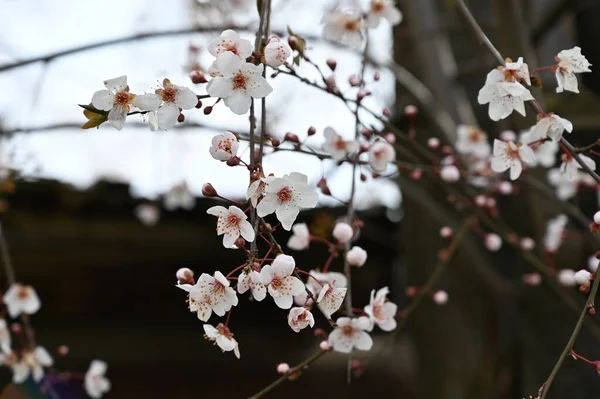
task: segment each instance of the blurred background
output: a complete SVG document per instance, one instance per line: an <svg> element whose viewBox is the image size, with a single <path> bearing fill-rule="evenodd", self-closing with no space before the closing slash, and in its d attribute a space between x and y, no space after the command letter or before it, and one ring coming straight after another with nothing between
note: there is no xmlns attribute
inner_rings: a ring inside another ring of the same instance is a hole
<svg viewBox="0 0 600 399"><path fill-rule="evenodd" d="M77 104L87 104L103 80L126 74L133 92L153 91L165 76L203 95L206 87L189 82L191 68L207 69L212 61L205 49L208 41L231 26L251 41L257 20L255 3L241 0L155 0L105 1L100 4L74 1L0 0L0 105L1 163L4 173L1 221L19 281L35 286L43 306L32 318L38 342L52 352L62 344L70 348L68 357L55 356L57 369L84 372L92 359L106 360L112 387L107 398L248 397L278 377L275 368L280 361L295 365L311 354L320 340L308 331L296 335L286 324L287 313L274 307L269 299L257 304L242 299L232 314L232 329L240 345L241 359L221 352L203 339L202 323L187 310L185 293L175 287L175 270L189 266L199 276L243 263L243 254L223 248L206 209L219 203L201 196L201 185L209 181L223 196L243 198L248 173L216 162L207 154L211 137L223 130L247 133L248 119L217 106L210 116L196 110L186 112L184 122L168 132L151 132L143 119L131 117L121 133L107 126L81 131L85 118ZM438 288L449 292L451 300L442 308L426 300L395 340L376 332L373 351L356 355L363 362L350 386L346 384L346 356L334 355L322 358L296 381L285 383L267 397L278 398L374 397L441 399L518 398L533 396L550 372L578 316L547 287L526 287L520 279L532 267L508 248L492 255L472 234L454 257ZM492 138L507 129L518 131L534 125L536 116L512 117L494 124L475 100L488 72L497 65L478 43L457 11L453 0L406 0L397 2L405 20L394 28L384 23L370 34L368 77L379 71L382 78L368 86L373 93L366 104L373 109L391 108L393 123L402 130L410 126L403 107L417 104L417 140L423 143L462 123L482 126ZM447 243L437 233L443 225L458 226L463 215L449 204L439 182L426 179L415 182L402 173L388 179L370 179L358 185L357 208L366 225L357 243L370 253L367 265L353 274L353 301L360 306L367 303L371 289L390 285L391 299L402 307L408 303L405 288L425 283ZM469 3L477 19L506 57L525 57L531 69L552 63L558 51L579 45L592 65L600 65L598 49L600 2L589 0L481 0ZM267 98L269 135L280 138L290 131L317 148L324 141L321 133L307 139L307 128L331 126L348 138L354 135L354 120L341 102L285 76L273 78L274 93ZM326 58L337 59L336 80L342 91L349 89L348 78L359 71L360 54L320 39L322 13L339 5L352 5L352 1L273 0L273 32L285 32L287 25L308 40L311 58L327 71ZM594 72L584 75L579 94L554 94L554 75L542 74L544 87L534 94L550 109L574 123L573 145L584 145L598 139L600 77ZM517 195L504 198L497 204L506 221L519 235L542 241L546 220L559 212L558 205L524 184ZM350 191L350 168L283 151L266 157L265 169L277 175L297 171L307 174L312 185L325 175L334 194L345 199ZM549 398L600 398L600 380L593 368L567 360ZM597 248L582 223L571 220L564 245L552 261L559 268L582 268ZM302 213L299 219L326 238L336 218L345 213L335 200L321 195L319 209ZM169 211L163 206L164 195L183 182L197 199L195 209ZM0 369L4 398L44 397L34 385L11 386L9 371ZM597 190L588 188L569 201L588 216L598 209ZM323 266L328 251L316 246L310 252L292 253L306 270ZM594 359L600 358L600 346L592 330L583 330L576 349ZM61 398L87 397L78 383L64 383L57 388ZM580 308L586 299L574 289L563 290ZM550 193L543 169L530 171ZM311 68L299 67L300 75L316 78ZM283 244L288 234L282 231L277 234ZM150 217L138 218L144 208Z"/></svg>

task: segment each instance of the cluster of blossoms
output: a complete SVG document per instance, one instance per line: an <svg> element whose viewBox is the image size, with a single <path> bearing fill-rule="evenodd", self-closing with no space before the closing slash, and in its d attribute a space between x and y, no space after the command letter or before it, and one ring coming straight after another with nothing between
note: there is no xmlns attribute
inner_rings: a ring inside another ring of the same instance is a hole
<svg viewBox="0 0 600 399"><path fill-rule="evenodd" d="M51 385L54 378L45 379L46 372L54 365L54 360L47 350L41 346L31 346L25 329L32 328L27 325L21 324L15 320L10 325L8 320L3 317L0 321L0 365L10 368L13 375L12 379L15 384L22 384L30 378L37 384L46 385ZM34 314L41 308L41 302L34 288L20 283L13 283L4 294L2 299L9 317L13 319ZM89 396L93 398L99 398L110 389L110 382L104 377L107 366L105 362L98 360L93 360L83 379L83 385ZM17 350L13 349L11 332L16 335L25 343L21 349ZM61 346L58 353L65 355L69 350ZM51 373L56 372L51 369Z"/></svg>

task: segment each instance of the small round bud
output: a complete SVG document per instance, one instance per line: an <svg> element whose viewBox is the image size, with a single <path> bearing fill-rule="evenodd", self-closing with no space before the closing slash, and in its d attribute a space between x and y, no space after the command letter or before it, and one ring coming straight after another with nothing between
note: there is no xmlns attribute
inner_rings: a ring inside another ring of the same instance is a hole
<svg viewBox="0 0 600 399"><path fill-rule="evenodd" d="M290 45L291 49L298 51L299 49L300 40L295 36L289 36L288 39L288 44Z"/></svg>
<svg viewBox="0 0 600 399"><path fill-rule="evenodd" d="M203 101L199 100L198 101L195 107L195 108L199 109L202 108L203 103L201 102Z"/></svg>
<svg viewBox="0 0 600 399"><path fill-rule="evenodd" d="M533 272L535 273L524 274L522 277L523 282L527 285L532 286L538 286L542 283L542 279L541 274Z"/></svg>
<svg viewBox="0 0 600 399"><path fill-rule="evenodd" d="M447 156L453 154L453 148L448 145L444 145L442 148L442 153Z"/></svg>
<svg viewBox="0 0 600 399"><path fill-rule="evenodd" d="M323 336L323 337L327 337L328 335L324 330L320 328L316 328L313 333L316 337Z"/></svg>
<svg viewBox="0 0 600 399"><path fill-rule="evenodd" d="M381 75L379 71L377 71L375 72L373 77L374 81L379 81L381 77Z"/></svg>
<svg viewBox="0 0 600 399"><path fill-rule="evenodd" d="M360 86L361 82L360 78L356 75L351 75L348 80L350 85L354 87Z"/></svg>
<svg viewBox="0 0 600 399"><path fill-rule="evenodd" d="M288 373L291 368L288 363L281 363L277 365L277 372L282 375Z"/></svg>
<svg viewBox="0 0 600 399"><path fill-rule="evenodd" d="M360 90L357 94L357 101L362 101L365 97L370 95L372 93L362 90Z"/></svg>
<svg viewBox="0 0 600 399"><path fill-rule="evenodd" d="M271 138L271 143L273 147L279 147L279 146L281 142L280 140L275 138Z"/></svg>
<svg viewBox="0 0 600 399"><path fill-rule="evenodd" d="M273 36L268 39L267 44L274 43L276 43L280 41L279 37Z"/></svg>
<svg viewBox="0 0 600 399"><path fill-rule="evenodd" d="M413 170L410 175L411 179L415 180L415 181L420 179L422 177L423 173L421 169L417 168L418 169Z"/></svg>
<svg viewBox="0 0 600 399"><path fill-rule="evenodd" d="M367 176L363 173L361 173L360 175L360 179L363 183L364 182L367 180Z"/></svg>
<svg viewBox="0 0 600 399"><path fill-rule="evenodd" d="M214 197L218 196L218 193L210 183L207 183L202 186L202 194L207 197Z"/></svg>
<svg viewBox="0 0 600 399"><path fill-rule="evenodd" d="M497 203L496 200L496 199L489 197L486 202L486 207L491 208L495 208Z"/></svg>
<svg viewBox="0 0 600 399"><path fill-rule="evenodd" d="M410 286L406 288L406 295L409 297L413 297L419 293L419 289L418 288L413 286Z"/></svg>
<svg viewBox="0 0 600 399"><path fill-rule="evenodd" d="M179 123L183 123L185 119L185 116L181 113L180 113L177 119L178 124Z"/></svg>
<svg viewBox="0 0 600 399"><path fill-rule="evenodd" d="M212 113L213 108L212 106L208 106L204 108L203 111L205 115L208 115Z"/></svg>
<svg viewBox="0 0 600 399"><path fill-rule="evenodd" d="M507 131L503 131L500 135L500 139L507 142L510 141L516 141L517 137L515 132L510 130L505 130Z"/></svg>
<svg viewBox="0 0 600 399"><path fill-rule="evenodd" d="M449 183L453 183L457 182L460 178L460 172L458 168L456 166L452 165L448 165L448 166L443 167L440 172L440 176L442 180Z"/></svg>
<svg viewBox="0 0 600 399"><path fill-rule="evenodd" d="M418 108L415 106L413 105L409 105L404 108L404 112L406 116L410 118L415 117L418 113Z"/></svg>
<svg viewBox="0 0 600 399"><path fill-rule="evenodd" d="M440 144L440 140L437 138L433 137L428 139L427 144L429 148L434 150L439 148Z"/></svg>
<svg viewBox="0 0 600 399"><path fill-rule="evenodd" d="M521 248L526 251L530 251L534 249L535 247L535 241L530 237L525 237L521 239L520 244Z"/></svg>
<svg viewBox="0 0 600 399"><path fill-rule="evenodd" d="M333 71L335 71L337 64L336 60L332 59L327 59L326 64L327 62L328 67Z"/></svg>
<svg viewBox="0 0 600 399"><path fill-rule="evenodd" d="M297 135L293 133L289 132L287 132L284 137L284 141L288 141L294 143L300 143L300 141Z"/></svg>
<svg viewBox="0 0 600 399"><path fill-rule="evenodd" d="M236 156L234 156L226 161L226 164L229 166L236 166L240 164L240 158L239 158Z"/></svg>
<svg viewBox="0 0 600 399"><path fill-rule="evenodd" d="M384 135L384 138L388 143L393 144L396 142L396 137L393 133L389 132Z"/></svg>
<svg viewBox="0 0 600 399"><path fill-rule="evenodd" d="M204 74L197 70L194 70L190 72L189 76L193 84L200 84L207 83L208 81L205 76Z"/></svg>
<svg viewBox="0 0 600 399"><path fill-rule="evenodd" d="M351 362L351 368L354 370L359 369L362 365L360 361L361 360L353 359Z"/></svg>
<svg viewBox="0 0 600 399"><path fill-rule="evenodd" d="M505 195L509 195L513 193L513 187L511 183L507 181L502 181L498 186L498 190L501 194Z"/></svg>
<svg viewBox="0 0 600 399"><path fill-rule="evenodd" d="M384 108L382 111L382 113L384 116L389 118L391 116L391 112L388 108Z"/></svg>
<svg viewBox="0 0 600 399"><path fill-rule="evenodd" d="M354 246L347 252L346 257L347 262L350 266L361 267L364 265L367 259L367 252L360 247Z"/></svg>
<svg viewBox="0 0 600 399"><path fill-rule="evenodd" d="M487 197L484 195L480 195L477 195L474 199L475 204L479 207L485 207L487 203Z"/></svg>
<svg viewBox="0 0 600 399"><path fill-rule="evenodd" d="M332 349L332 345L326 340L324 340L320 342L319 346L322 351L329 351Z"/></svg>
<svg viewBox="0 0 600 399"><path fill-rule="evenodd" d="M352 227L346 223L341 222L336 224L333 230L333 236L341 243L345 243L351 240L354 234Z"/></svg>
<svg viewBox="0 0 600 399"><path fill-rule="evenodd" d="M593 218L595 223L598 224L600 224L600 211L599 211L595 213Z"/></svg>
<svg viewBox="0 0 600 399"><path fill-rule="evenodd" d="M22 331L22 327L20 323L12 323L10 327L12 332L15 334L20 334Z"/></svg>
<svg viewBox="0 0 600 399"><path fill-rule="evenodd" d="M588 258L588 270L589 270L593 273L595 273L597 271L599 263L595 256L592 256Z"/></svg>
<svg viewBox="0 0 600 399"><path fill-rule="evenodd" d="M244 248L246 243L246 242L243 237L239 237L235 240L234 245L239 249Z"/></svg>
<svg viewBox="0 0 600 399"><path fill-rule="evenodd" d="M591 273L586 270L582 269L575 273L574 277L577 284L582 285L589 283L592 277Z"/></svg>
<svg viewBox="0 0 600 399"><path fill-rule="evenodd" d="M448 226L445 226L440 229L439 233L442 238L450 238L453 234L454 233L452 228Z"/></svg>
<svg viewBox="0 0 600 399"><path fill-rule="evenodd" d="M439 305L443 305L447 303L449 297L446 291L440 290L434 293L432 297L434 302Z"/></svg>
<svg viewBox="0 0 600 399"><path fill-rule="evenodd" d="M485 245L488 250L492 252L495 252L501 249L502 245L502 240L500 236L494 233L490 233L485 236Z"/></svg>
<svg viewBox="0 0 600 399"><path fill-rule="evenodd" d="M182 284L194 284L194 274L192 270L188 268L180 268L176 273L176 277L179 283Z"/></svg>
<svg viewBox="0 0 600 399"><path fill-rule="evenodd" d="M60 356L64 356L68 355L69 351L69 350L68 346L64 345L62 345L57 348L57 352Z"/></svg>
<svg viewBox="0 0 600 399"><path fill-rule="evenodd" d="M310 126L307 131L307 135L310 136L314 135L316 133L316 129L312 126Z"/></svg>
<svg viewBox="0 0 600 399"><path fill-rule="evenodd" d="M558 272L557 277L558 282L562 285L568 287L572 287L576 285L575 274L575 272L571 269L563 269Z"/></svg>

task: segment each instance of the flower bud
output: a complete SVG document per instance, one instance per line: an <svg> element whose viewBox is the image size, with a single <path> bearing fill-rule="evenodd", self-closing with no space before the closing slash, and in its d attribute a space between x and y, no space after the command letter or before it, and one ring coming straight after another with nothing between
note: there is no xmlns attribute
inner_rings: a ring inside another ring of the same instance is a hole
<svg viewBox="0 0 600 399"><path fill-rule="evenodd" d="M226 164L229 166L236 166L240 164L240 158L239 158L236 156L234 156L226 161Z"/></svg>
<svg viewBox="0 0 600 399"><path fill-rule="evenodd" d="M485 245L488 250L492 252L493 252L499 251L502 246L502 240L500 236L494 233L490 233L485 236Z"/></svg>
<svg viewBox="0 0 600 399"><path fill-rule="evenodd" d="M337 64L336 60L332 59L327 59L326 64L327 62L328 67L333 71L335 71Z"/></svg>
<svg viewBox="0 0 600 399"><path fill-rule="evenodd" d="M195 107L197 109L198 109L202 108L203 103L201 102L203 101L199 100L198 101Z"/></svg>
<svg viewBox="0 0 600 399"><path fill-rule="evenodd" d="M361 173L360 176L360 180L363 182L367 181L367 176L363 173Z"/></svg>
<svg viewBox="0 0 600 399"><path fill-rule="evenodd" d="M527 285L532 286L537 286L541 284L542 280L541 274L533 272L535 273L524 274L522 277L523 282Z"/></svg>
<svg viewBox="0 0 600 399"><path fill-rule="evenodd" d="M396 142L396 137L393 133L389 132L384 135L384 138L388 143L393 144Z"/></svg>
<svg viewBox="0 0 600 399"><path fill-rule="evenodd" d="M293 133L289 132L287 132L284 137L284 141L288 141L294 143L300 143L300 141L297 135Z"/></svg>
<svg viewBox="0 0 600 399"><path fill-rule="evenodd" d="M361 127L360 131L361 135L368 139L372 136L372 131L365 127Z"/></svg>
<svg viewBox="0 0 600 399"><path fill-rule="evenodd" d="M214 197L218 196L218 193L210 183L207 183L202 186L202 194L206 197Z"/></svg>
<svg viewBox="0 0 600 399"><path fill-rule="evenodd" d="M593 218L595 223L598 224L600 224L600 211L599 211L597 212L596 212Z"/></svg>
<svg viewBox="0 0 600 399"><path fill-rule="evenodd" d="M351 240L354 234L352 227L346 223L341 222L336 224L333 230L333 236L341 243L345 243Z"/></svg>
<svg viewBox="0 0 600 399"><path fill-rule="evenodd" d="M409 105L404 108L404 112L407 117L411 118L415 117L418 113L418 109L416 106L412 105Z"/></svg>
<svg viewBox="0 0 600 399"><path fill-rule="evenodd" d="M417 168L418 169L413 170L410 175L411 179L416 181L420 179L422 177L423 173L421 169Z"/></svg>
<svg viewBox="0 0 600 399"><path fill-rule="evenodd" d="M286 363L281 363L277 365L277 372L282 375L287 373L292 368Z"/></svg>
<svg viewBox="0 0 600 399"><path fill-rule="evenodd" d="M453 235L453 231L451 227L447 226L445 226L441 228L439 233L442 238L448 238L452 236Z"/></svg>
<svg viewBox="0 0 600 399"><path fill-rule="evenodd" d="M15 334L20 334L22 331L22 327L20 323L12 323L10 327L12 332Z"/></svg>
<svg viewBox="0 0 600 399"><path fill-rule="evenodd" d="M193 84L200 84L207 83L208 81L205 76L204 74L197 70L194 70L190 72L189 76Z"/></svg>
<svg viewBox="0 0 600 399"><path fill-rule="evenodd" d="M513 187L511 183L507 181L503 181L497 187L499 192L504 195L509 195L513 193Z"/></svg>
<svg viewBox="0 0 600 399"><path fill-rule="evenodd" d="M427 142L428 147L433 150L438 149L440 145L440 141L438 138L432 137L434 138L429 138Z"/></svg>
<svg viewBox="0 0 600 399"><path fill-rule="evenodd" d="M391 112L388 108L384 108L382 111L382 113L384 116L389 118L391 116Z"/></svg>
<svg viewBox="0 0 600 399"><path fill-rule="evenodd" d="M328 335L324 330L320 328L315 328L313 334L317 337L321 336L323 337L327 337Z"/></svg>
<svg viewBox="0 0 600 399"><path fill-rule="evenodd" d="M307 131L307 135L310 136L314 135L316 133L316 129L312 126L310 126Z"/></svg>
<svg viewBox="0 0 600 399"><path fill-rule="evenodd" d="M280 143L281 143L279 139L274 138L270 138L272 146L276 148L277 147L279 147Z"/></svg>
<svg viewBox="0 0 600 399"><path fill-rule="evenodd" d="M379 71L377 71L375 72L373 77L374 81L379 81L381 77L381 75Z"/></svg>
<svg viewBox="0 0 600 399"><path fill-rule="evenodd" d="M239 249L244 248L246 243L246 242L243 237L239 237L235 240L234 245Z"/></svg>
<svg viewBox="0 0 600 399"><path fill-rule="evenodd" d="M299 51L300 40L295 36L294 37L293 35L288 37L288 43L291 48L292 49L298 51Z"/></svg>
<svg viewBox="0 0 600 399"><path fill-rule="evenodd" d="M535 241L530 237L525 237L521 239L520 243L521 249L525 250L526 251L530 251L534 249L535 247Z"/></svg>
<svg viewBox="0 0 600 399"><path fill-rule="evenodd" d="M446 291L440 290L434 293L432 297L434 302L439 305L443 305L447 303L448 299L448 295Z"/></svg>
<svg viewBox="0 0 600 399"><path fill-rule="evenodd" d="M205 115L208 115L212 113L213 108L212 106L208 106L204 108L203 111Z"/></svg>
<svg viewBox="0 0 600 399"><path fill-rule="evenodd" d="M185 116L181 113L180 113L177 119L178 124L179 123L183 123L185 119Z"/></svg>
<svg viewBox="0 0 600 399"><path fill-rule="evenodd" d="M69 350L68 346L64 345L62 345L57 348L57 352L60 356L64 356L68 355L69 351Z"/></svg>
<svg viewBox="0 0 600 399"><path fill-rule="evenodd" d="M192 270L188 268L180 268L176 273L176 277L179 283L182 284L194 284L194 274Z"/></svg>
<svg viewBox="0 0 600 399"><path fill-rule="evenodd" d="M418 288L413 286L408 286L410 287L407 287L405 292L408 297L413 297L419 293L419 289Z"/></svg>
<svg viewBox="0 0 600 399"><path fill-rule="evenodd" d="M320 342L319 346L321 350L325 351L329 351L333 348L332 347L328 340L324 340Z"/></svg>
<svg viewBox="0 0 600 399"><path fill-rule="evenodd" d="M449 183L453 183L457 182L460 178L460 172L456 166L452 165L448 165L448 166L443 167L440 172L440 176L442 180Z"/></svg>
<svg viewBox="0 0 600 399"><path fill-rule="evenodd" d="M364 265L367 259L367 252L360 247L354 246L347 252L346 257L347 262L350 266L361 267Z"/></svg>
<svg viewBox="0 0 600 399"><path fill-rule="evenodd" d="M317 184L317 187L319 187L322 193L329 196L331 195L331 192L327 184L327 180L325 178L321 178Z"/></svg>

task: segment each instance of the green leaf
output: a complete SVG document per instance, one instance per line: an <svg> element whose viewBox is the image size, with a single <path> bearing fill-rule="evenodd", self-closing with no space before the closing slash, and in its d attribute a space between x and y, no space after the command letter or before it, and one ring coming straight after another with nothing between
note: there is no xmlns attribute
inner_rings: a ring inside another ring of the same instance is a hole
<svg viewBox="0 0 600 399"><path fill-rule="evenodd" d="M79 106L85 110L87 110L92 112L96 114L107 115L108 115L108 111L101 110L97 109L91 104L87 105L79 104L77 105Z"/></svg>

